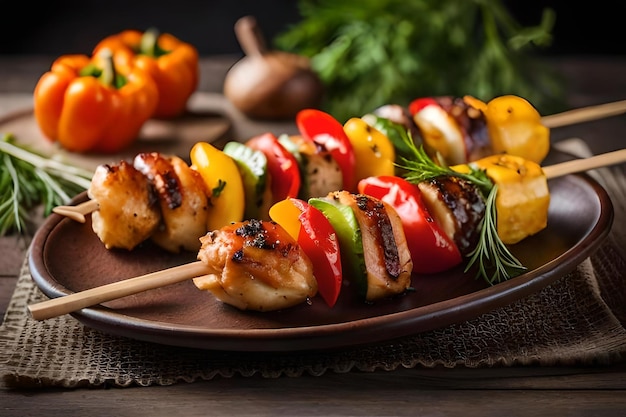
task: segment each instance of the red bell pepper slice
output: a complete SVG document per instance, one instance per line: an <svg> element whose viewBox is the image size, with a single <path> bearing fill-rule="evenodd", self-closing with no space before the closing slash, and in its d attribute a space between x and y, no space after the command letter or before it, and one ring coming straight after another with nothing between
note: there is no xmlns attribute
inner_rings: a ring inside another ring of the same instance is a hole
<svg viewBox="0 0 626 417"><path fill-rule="evenodd" d="M296 118L296 123L302 137L313 142L322 147L330 153L341 169L343 180L343 189L353 192L356 186L355 177L355 170L356 160L352 145L341 123L328 113L315 109L304 109L297 113Z"/></svg>
<svg viewBox="0 0 626 417"><path fill-rule="evenodd" d="M394 207L401 219L414 266L413 271L417 273L436 273L450 269L461 263L462 257L457 246L445 233L430 215L423 201L419 188L415 185L402 178L394 176L379 176L364 179L359 182L358 189L360 193L372 196L388 203Z"/></svg>
<svg viewBox="0 0 626 417"><path fill-rule="evenodd" d="M432 105L436 106L441 107L439 103L433 98L429 97L422 98L418 98L413 100L409 105L409 113L413 116L420 111L426 107Z"/></svg>
<svg viewBox="0 0 626 417"><path fill-rule="evenodd" d="M284 227L296 240L312 262L319 293L329 307L333 307L338 299L342 284L342 269L339 240L331 224L321 211L304 201L296 198L289 198L274 205L270 210L270 216L272 220ZM293 206L297 209L300 226L296 236L294 236L293 217Z"/></svg>
<svg viewBox="0 0 626 417"><path fill-rule="evenodd" d="M271 179L271 188L273 201L279 201L291 197L297 197L301 184L301 178L298 163L295 157L282 145L274 134L268 132L252 138L247 141L246 145L264 153L268 162L268 168Z"/></svg>

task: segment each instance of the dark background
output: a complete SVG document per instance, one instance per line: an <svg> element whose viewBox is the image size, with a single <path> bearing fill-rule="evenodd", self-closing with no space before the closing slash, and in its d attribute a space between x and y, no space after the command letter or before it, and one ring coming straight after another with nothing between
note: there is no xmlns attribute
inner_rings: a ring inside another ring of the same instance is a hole
<svg viewBox="0 0 626 417"><path fill-rule="evenodd" d="M59 55L67 53L90 53L92 48L102 37L130 28L144 30L153 26L164 32L168 32L196 46L202 55L241 53L233 31L233 25L239 17L248 14L256 16L267 39L284 30L299 19L297 2L293 0L214 0L124 1L118 0L84 1L72 1L35 3L29 1L11 2L11 13L5 8L0 26L0 54L42 54ZM532 0L523 1L503 0L520 24L529 25L538 24L543 7L552 7L556 12L557 18L552 46L540 53L557 55L562 54L595 55L626 55L626 38L623 33L626 13L626 2L602 0L591 2Z"/></svg>
<svg viewBox="0 0 626 417"><path fill-rule="evenodd" d="M297 2L290 0L204 0L155 0L151 1L113 0L72 0L59 3L50 1L33 6L31 2L13 2L14 10L11 15L4 13L0 27L0 54L18 54L29 53L58 55L68 53L89 53L99 40L106 36L128 29L145 30L153 26L162 32L171 33L182 40L192 43L202 55L241 53L233 28L236 20L245 15L254 15L260 24L264 34L268 40L299 18Z"/></svg>

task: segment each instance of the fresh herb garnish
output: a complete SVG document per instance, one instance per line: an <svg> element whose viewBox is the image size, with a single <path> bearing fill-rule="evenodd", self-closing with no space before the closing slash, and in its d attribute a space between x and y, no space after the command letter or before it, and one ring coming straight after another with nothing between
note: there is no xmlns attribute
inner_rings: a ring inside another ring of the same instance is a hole
<svg viewBox="0 0 626 417"><path fill-rule="evenodd" d="M535 26L524 27L516 21L502 0L463 0L451 1L429 0L299 0L300 21L290 26L273 40L277 48L310 57L313 69L317 71L326 87L325 110L341 120L371 111L380 106L391 103L406 105L414 98L434 95L472 96L485 100L504 94L513 94L528 98L546 114L565 108L563 78L533 55L552 42L552 30L556 18L553 9L545 8L540 22Z"/></svg>
<svg viewBox="0 0 626 417"><path fill-rule="evenodd" d="M412 158L403 158L403 163L398 165L404 172L403 176L406 180L415 184L442 175L451 175L462 178L473 183L477 186L485 200L485 213L479 225L479 239L475 248L466 256L470 258L465 270L466 273L477 263L477 277L482 277L488 284L492 285L501 282L519 274L526 269L507 248L500 238L497 232L497 218L496 201L497 187L489 178L484 170L476 169L470 166L470 172L466 174L454 170L446 166L435 163L428 155L423 146L417 146L408 134L405 138L406 145L412 152Z"/></svg>
<svg viewBox="0 0 626 417"><path fill-rule="evenodd" d="M446 166L435 163L427 154L423 146L418 147L412 142L408 145L414 155L409 159L403 157L403 164L398 165L407 172L404 175L405 179L416 184L431 178L441 175L453 175L474 183L485 197L489 194L493 186L492 182L483 170L477 170L470 166L470 172L467 174L455 171Z"/></svg>
<svg viewBox="0 0 626 417"><path fill-rule="evenodd" d="M0 237L14 231L21 234L27 232L30 210L43 203L45 216L49 215L55 206L67 204L75 195L89 188L92 172L40 155L22 146L16 145L14 136L10 134L4 134L0 140Z"/></svg>
<svg viewBox="0 0 626 417"><path fill-rule="evenodd" d="M488 195L486 202L486 208L484 217L482 221L479 240L475 248L467 255L470 259L464 271L468 272L473 265L477 264L478 270L477 275L485 278L488 283L492 285L506 280L521 273L525 268L508 249L500 239L497 233L496 220L497 216L495 200L498 187L494 185ZM489 276L490 270L494 272Z"/></svg>

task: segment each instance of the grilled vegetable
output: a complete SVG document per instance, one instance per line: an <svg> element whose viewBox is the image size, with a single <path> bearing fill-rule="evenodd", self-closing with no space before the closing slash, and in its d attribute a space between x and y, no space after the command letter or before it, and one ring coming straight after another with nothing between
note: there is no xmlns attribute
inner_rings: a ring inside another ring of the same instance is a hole
<svg viewBox="0 0 626 417"><path fill-rule="evenodd" d="M421 133L426 148L430 155L442 158L448 164L459 164L474 160L487 155L491 153L491 149L485 119L482 113L470 106L461 99L447 96L431 98L418 98L410 103L409 110Z"/></svg>
<svg viewBox="0 0 626 417"><path fill-rule="evenodd" d="M193 169L198 170L210 191L210 203L211 207L207 222L207 230L216 230L232 222L242 221L244 217L245 202L243 181L236 163L232 158L216 147L206 142L198 142L191 148L190 155Z"/></svg>
<svg viewBox="0 0 626 417"><path fill-rule="evenodd" d="M329 197L344 205L351 207L354 213L362 233L363 250L367 272L367 291L365 295L366 300L371 301L402 293L409 289L411 284L412 262L401 221L397 213L387 203L369 196L342 191L332 193Z"/></svg>
<svg viewBox="0 0 626 417"><path fill-rule="evenodd" d="M344 247L354 249L354 253L363 255L363 263L359 259L355 266L365 265L365 275L361 272L354 275L349 275L355 284L360 294L365 300L370 302L395 295L402 294L410 288L412 268L412 262L400 218L393 208L386 203L370 196L342 191L337 191L330 194L325 199L332 204L350 208L360 231L360 239L348 236L348 233L338 233L342 252ZM330 216L331 224L336 224ZM312 199L311 204L316 204ZM342 243L342 239L348 240Z"/></svg>
<svg viewBox="0 0 626 417"><path fill-rule="evenodd" d="M300 190L301 182L301 177L297 160L294 155L285 148L274 134L268 132L254 137L246 141L245 145L253 149L263 152L267 159L267 165L272 195L272 202L275 203L283 200L287 198L293 198L297 197Z"/></svg>
<svg viewBox="0 0 626 417"><path fill-rule="evenodd" d="M354 211L348 206L340 204L333 199L322 197L317 198L311 198L308 203L319 210L329 221L337 235L340 251L343 275L347 277L352 277L350 284L355 287L355 292L359 295L364 298L367 292L367 283L365 278L367 273L362 240L362 233Z"/></svg>
<svg viewBox="0 0 626 417"><path fill-rule="evenodd" d="M480 111L485 115L493 154L505 153L522 157L533 162L540 164L548 153L550 146L550 130L542 124L540 114L527 100L519 96L505 95L493 99L485 103L473 97L465 96L464 101Z"/></svg>
<svg viewBox="0 0 626 417"><path fill-rule="evenodd" d="M365 178L359 182L358 187L359 192L379 199L391 205L400 216L413 263L413 271L419 273L436 273L451 269L462 262L462 257L456 244L442 229L439 223L433 218L425 204L418 186L410 183L404 179L396 176L379 176Z"/></svg>
<svg viewBox="0 0 626 417"><path fill-rule="evenodd" d="M372 176L385 175L393 175L395 171L395 150L393 145L385 134L370 125L364 120L360 118L350 118L344 125L344 130L351 143L355 158L355 164L354 173L356 181Z"/></svg>
<svg viewBox="0 0 626 417"><path fill-rule="evenodd" d="M423 141L421 133L407 109L397 104L390 104L381 107L363 116L362 119L385 135L393 145L395 153L395 162L399 162L404 158L411 157L412 153L411 149L406 143L407 141L416 144L422 145ZM396 165L396 173L398 173L398 168Z"/></svg>
<svg viewBox="0 0 626 417"><path fill-rule="evenodd" d="M469 166L469 172L459 172L448 167L435 164L428 156L423 147L418 148L411 142L407 140L407 146L413 150L413 158L405 159L402 167L405 171L405 177L408 181L418 185L427 180L449 176L455 177L470 182L477 187L484 201L484 209L485 213L478 227L479 235L476 245L467 255L470 259L466 266L465 271L469 271L474 266L478 267L477 275L485 279L490 285L520 274L525 268L510 252L498 234L496 223L497 212L495 204L498 188L487 175L485 171ZM448 221L450 234L457 230L452 221ZM437 201L437 193L431 193L433 204ZM444 209L440 212L446 216L445 207L439 205ZM473 196L466 201L474 201ZM474 239L469 234L467 238ZM458 237L465 237L464 233ZM464 253L464 249L458 248Z"/></svg>
<svg viewBox="0 0 626 417"><path fill-rule="evenodd" d="M514 244L544 229L547 225L550 196L546 177L538 164L520 157L509 155L495 155L464 165L451 167L457 171L467 173L471 168L484 170L489 178L498 186L498 192L495 200L497 216L497 227L498 235L505 244Z"/></svg>
<svg viewBox="0 0 626 417"><path fill-rule="evenodd" d="M447 165L463 164L494 154L504 153L519 156L540 164L549 152L550 130L542 124L541 117L535 108L526 100L518 96L506 95L497 97L486 103L470 96L459 98L447 96L430 98L418 98L409 104L409 110L424 139L424 145L430 155L442 158Z"/></svg>
<svg viewBox="0 0 626 417"><path fill-rule="evenodd" d="M288 198L273 205L270 209L270 218L279 224L295 239L312 262L314 275L317 282L319 292L329 307L333 307L337 301L342 285L343 276L339 240L337 234L329 221L322 212L305 201L293 198Z"/></svg>
<svg viewBox="0 0 626 417"><path fill-rule="evenodd" d="M485 202L477 187L471 181L451 175L441 175L423 181L417 184L429 212L449 238L453 240L461 254L465 255L475 247L479 238L481 225L485 211Z"/></svg>
<svg viewBox="0 0 626 417"><path fill-rule="evenodd" d="M272 203L272 197L268 172L268 165L266 156L263 152L251 148L242 143L230 141L226 144L223 150L224 153L232 158L236 163L243 181L245 206L244 204L244 219L252 219L269 220L268 214L269 208Z"/></svg>

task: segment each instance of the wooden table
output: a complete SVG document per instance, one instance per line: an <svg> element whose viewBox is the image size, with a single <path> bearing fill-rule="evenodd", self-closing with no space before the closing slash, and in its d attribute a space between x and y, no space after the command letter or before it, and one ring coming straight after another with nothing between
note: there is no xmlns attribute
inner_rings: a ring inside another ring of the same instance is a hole
<svg viewBox="0 0 626 417"><path fill-rule="evenodd" d="M415 369L390 372L330 374L319 377L280 378L276 379L246 378L220 379L190 384L118 389L38 390L36 391L0 389L0 416L45 415L137 415L168 416L174 414L189 416L234 414L243 416L286 415L462 415L466 416L505 415L511 416L534 415L626 416L626 364L612 367L540 367L477 369ZM572 86L568 99L572 108L626 99L626 59L568 57L552 61L570 80ZM30 106L32 90L39 76L51 62L49 57L6 57L0 57L0 114ZM626 140L626 115L602 120L559 129L552 134L555 141L571 137L583 137L596 154L624 147ZM28 241L9 236L0 239L0 311L4 315L16 282L18 272ZM213 57L202 60L203 80L199 90L219 92L224 75L232 61L231 57Z"/></svg>

